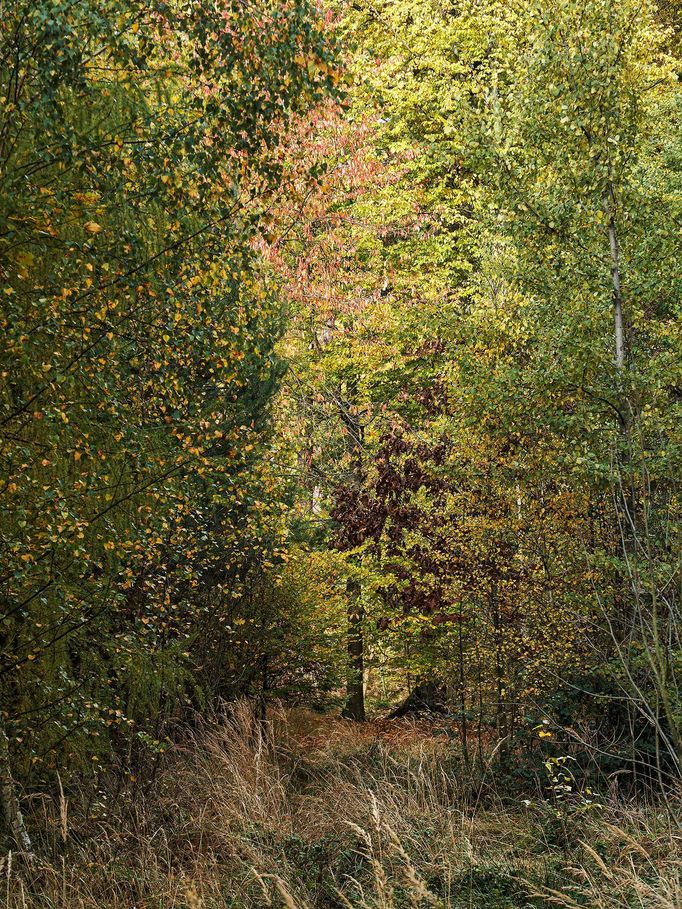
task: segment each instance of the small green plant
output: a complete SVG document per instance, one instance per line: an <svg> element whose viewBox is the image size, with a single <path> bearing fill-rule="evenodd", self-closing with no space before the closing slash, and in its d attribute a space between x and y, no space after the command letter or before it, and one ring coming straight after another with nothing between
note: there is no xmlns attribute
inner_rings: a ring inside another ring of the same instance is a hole
<svg viewBox="0 0 682 909"><path fill-rule="evenodd" d="M590 786L582 785L568 762L575 762L576 758L567 755L546 758L544 765L547 772L549 788L554 799L556 811L563 816L567 814L578 817L589 812L605 808L596 796Z"/></svg>

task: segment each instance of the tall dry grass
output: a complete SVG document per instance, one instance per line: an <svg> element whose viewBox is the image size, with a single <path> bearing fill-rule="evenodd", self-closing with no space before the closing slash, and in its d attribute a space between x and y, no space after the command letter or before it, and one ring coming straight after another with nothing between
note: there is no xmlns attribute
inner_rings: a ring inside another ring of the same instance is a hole
<svg viewBox="0 0 682 909"><path fill-rule="evenodd" d="M608 805L594 815L564 813L560 820L554 807L540 800L528 806L500 799L490 778L485 787L462 774L452 760L448 741L410 722L358 727L303 711L278 711L264 728L257 724L245 703L219 719L206 723L170 754L153 790L131 799L102 790L93 804L92 794L62 793L35 812L34 825L43 831L39 849L47 858L30 874L8 855L0 866L0 896L11 909L226 909L264 909L283 905L291 909L395 909L427 907L510 909L538 906L593 907L597 909L678 909L682 904L680 877L682 844L664 811Z"/></svg>

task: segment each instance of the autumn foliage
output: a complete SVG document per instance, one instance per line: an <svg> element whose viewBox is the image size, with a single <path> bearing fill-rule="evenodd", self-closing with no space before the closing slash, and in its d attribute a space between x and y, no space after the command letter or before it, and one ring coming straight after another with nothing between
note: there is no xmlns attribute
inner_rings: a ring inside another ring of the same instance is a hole
<svg viewBox="0 0 682 909"><path fill-rule="evenodd" d="M565 791L587 813L598 789L654 799L669 808L682 771L680 320L682 297L679 4L609 0L310 2L306 0L9 0L0 22L0 789L10 842L32 857L22 798L154 779L166 751L186 741L205 713L238 710L248 748L262 746L272 704L302 705L372 725L368 734L325 719L323 734L394 744L393 733L435 749L482 794L490 771L517 797L535 783L556 802Z"/></svg>

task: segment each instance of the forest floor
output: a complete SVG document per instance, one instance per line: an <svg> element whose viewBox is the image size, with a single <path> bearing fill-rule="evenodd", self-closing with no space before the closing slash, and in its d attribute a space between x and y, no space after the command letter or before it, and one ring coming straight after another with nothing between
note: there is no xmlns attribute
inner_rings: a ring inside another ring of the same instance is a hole
<svg viewBox="0 0 682 909"><path fill-rule="evenodd" d="M356 725L300 710L277 712L265 736L256 734L246 706L229 719L208 723L163 757L152 783L103 786L96 793L59 795L34 807L36 827L51 832L36 844L43 858L31 873L6 857L0 875L0 887L12 909L231 909L392 909L430 907L501 909L560 906L569 907L678 909L682 902L682 833L660 807L625 804L612 797L594 809L570 800L559 807L541 794L511 794L485 769L474 782L452 756L453 742L426 725L408 721Z"/></svg>

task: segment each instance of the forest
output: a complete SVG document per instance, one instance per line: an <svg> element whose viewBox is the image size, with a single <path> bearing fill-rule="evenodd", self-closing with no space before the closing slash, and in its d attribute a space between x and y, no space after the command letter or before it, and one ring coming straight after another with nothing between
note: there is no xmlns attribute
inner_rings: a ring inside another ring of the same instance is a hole
<svg viewBox="0 0 682 909"><path fill-rule="evenodd" d="M0 898L9 909L677 909L682 905L682 2L678 0L2 0L0 22Z"/></svg>

